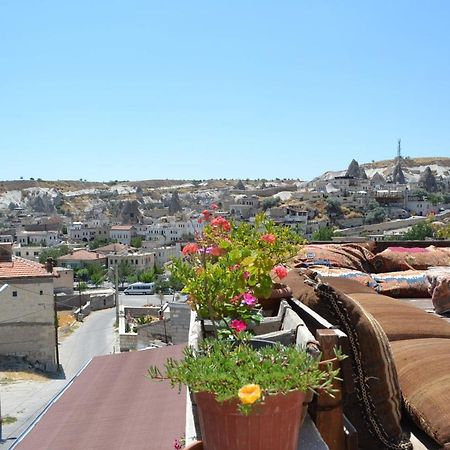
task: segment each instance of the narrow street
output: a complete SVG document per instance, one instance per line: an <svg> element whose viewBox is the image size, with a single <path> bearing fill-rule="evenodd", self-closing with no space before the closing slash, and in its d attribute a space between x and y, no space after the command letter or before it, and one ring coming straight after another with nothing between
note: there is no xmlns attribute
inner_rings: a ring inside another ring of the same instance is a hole
<svg viewBox="0 0 450 450"><path fill-rule="evenodd" d="M18 419L15 423L3 426L3 443L0 443L0 448L6 450L13 444L15 440L32 422L43 410L50 400L60 392L75 375L95 356L113 353L116 337L114 328L115 316L115 308L97 311L90 314L71 335L65 338L59 345L60 361L63 371L56 377L43 382L31 381L22 381L0 386L1 411L4 416L8 415Z"/></svg>

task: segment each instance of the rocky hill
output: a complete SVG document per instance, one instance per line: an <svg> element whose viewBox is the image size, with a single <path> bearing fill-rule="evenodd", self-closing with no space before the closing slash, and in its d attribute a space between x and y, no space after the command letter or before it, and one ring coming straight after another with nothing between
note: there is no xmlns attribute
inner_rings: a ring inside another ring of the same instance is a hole
<svg viewBox="0 0 450 450"><path fill-rule="evenodd" d="M421 175L425 172L428 166L433 175L438 179L450 178L450 158L444 157L411 158L407 157L402 157L400 160L401 169L406 182L419 182ZM370 179L377 173L385 179L393 178L397 163L397 158L392 160L372 161L374 162L356 165L354 160L350 162L348 168L340 171L328 171L314 180L328 180L338 176L352 175L364 171L365 175Z"/></svg>

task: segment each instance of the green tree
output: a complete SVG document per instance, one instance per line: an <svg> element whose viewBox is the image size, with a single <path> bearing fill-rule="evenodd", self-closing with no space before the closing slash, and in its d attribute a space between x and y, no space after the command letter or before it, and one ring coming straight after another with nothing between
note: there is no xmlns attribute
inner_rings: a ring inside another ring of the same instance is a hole
<svg viewBox="0 0 450 450"><path fill-rule="evenodd" d="M434 232L430 222L428 221L424 221L414 225L406 232L401 236L402 240L424 240L428 237L434 237Z"/></svg>
<svg viewBox="0 0 450 450"><path fill-rule="evenodd" d="M315 231L312 235L312 240L315 241L331 241L334 235L334 228L330 227L322 227Z"/></svg>
<svg viewBox="0 0 450 450"><path fill-rule="evenodd" d="M141 237L135 237L131 239L131 246L135 248L140 248L142 245L143 238Z"/></svg>
<svg viewBox="0 0 450 450"><path fill-rule="evenodd" d="M377 207L367 213L365 219L365 223L368 224L373 224L380 223L384 221L386 217L386 213L383 207Z"/></svg>
<svg viewBox="0 0 450 450"><path fill-rule="evenodd" d="M105 245L109 244L111 241L110 239L106 238L95 238L95 239L89 242L89 246L90 250L94 250Z"/></svg>
<svg viewBox="0 0 450 450"><path fill-rule="evenodd" d="M42 251L39 257L39 261L42 265L43 264L47 261L48 258L52 258L56 261L59 257L63 256L69 253L69 247L64 244L59 246L49 247Z"/></svg>
<svg viewBox="0 0 450 450"><path fill-rule="evenodd" d="M140 272L138 276L139 280L139 281L147 283L154 282L156 278L156 275L154 270L152 269L147 269L149 270L144 270Z"/></svg>
<svg viewBox="0 0 450 450"><path fill-rule="evenodd" d="M134 275L135 275L135 270L128 261L124 260L122 260L118 265L118 275L119 281L123 284L127 280L129 276Z"/></svg>

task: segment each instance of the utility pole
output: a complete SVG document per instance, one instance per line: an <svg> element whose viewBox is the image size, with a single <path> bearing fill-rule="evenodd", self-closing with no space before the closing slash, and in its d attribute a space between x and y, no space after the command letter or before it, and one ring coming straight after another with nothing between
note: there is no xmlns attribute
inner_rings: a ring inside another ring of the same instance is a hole
<svg viewBox="0 0 450 450"><path fill-rule="evenodd" d="M60 366L59 353L58 332L58 325L57 308L56 299L57 297L55 293L53 297L54 299L54 314L55 334L55 347L56 365L56 369L58 373Z"/></svg>
<svg viewBox="0 0 450 450"><path fill-rule="evenodd" d="M118 280L118 266L116 263L114 270L114 275L115 291L115 295L116 315L116 325L120 324L119 323L119 316L120 312L119 299Z"/></svg>
<svg viewBox="0 0 450 450"><path fill-rule="evenodd" d="M79 279L78 283L79 299L79 311L78 315L77 320L81 322L83 321L82 308L82 304L81 287L81 282Z"/></svg>

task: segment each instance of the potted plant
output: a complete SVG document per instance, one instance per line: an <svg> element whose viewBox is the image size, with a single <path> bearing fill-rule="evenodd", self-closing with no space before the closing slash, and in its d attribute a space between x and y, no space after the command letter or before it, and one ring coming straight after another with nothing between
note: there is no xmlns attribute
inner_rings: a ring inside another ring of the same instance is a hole
<svg viewBox="0 0 450 450"><path fill-rule="evenodd" d="M148 370L152 379L169 379L172 385L187 385L194 394L198 409L200 426L204 448L208 450L297 450L303 403L307 391L333 392L332 383L338 371L333 369L332 364L320 364L305 352L294 347L285 347L278 344L257 349L250 345L248 341L234 341L227 339L206 339L200 343L198 350L188 347L184 350L184 359L177 361L172 359L168 360L163 371L154 366Z"/></svg>
<svg viewBox="0 0 450 450"><path fill-rule="evenodd" d="M206 223L203 232L196 236L195 242L187 244L182 251L183 257L174 261L171 269L172 275L184 285L183 292L188 294L190 304L200 319L210 319L215 333L239 333L262 320L261 305L264 299L269 297L278 284L288 273L284 264L297 253L299 245L304 242L302 238L288 227L277 225L262 214L256 216L254 223L244 223L236 224L215 213L214 204L211 210L204 210L201 220Z"/></svg>

